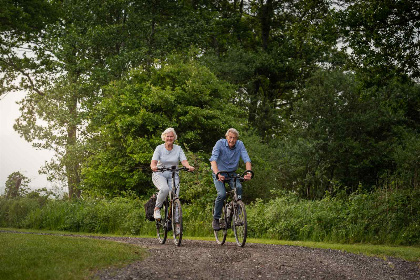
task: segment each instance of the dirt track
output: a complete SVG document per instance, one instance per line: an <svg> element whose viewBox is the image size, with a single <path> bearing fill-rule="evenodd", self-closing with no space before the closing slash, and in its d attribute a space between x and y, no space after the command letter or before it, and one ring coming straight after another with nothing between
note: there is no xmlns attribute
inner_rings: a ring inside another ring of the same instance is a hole
<svg viewBox="0 0 420 280"><path fill-rule="evenodd" d="M166 244L160 245L156 239L122 237L118 238L104 238L134 244L148 249L150 255L146 260L133 263L122 269L110 269L99 271L95 276L100 279L361 279L406 279L413 280L420 279L420 263L408 262L398 259L390 259L384 260L379 258L369 257L333 250L315 249L292 246L268 245L247 243L243 249L234 244L228 242L222 246L216 244L216 242L183 240L181 247L176 247L171 239L167 240Z"/></svg>

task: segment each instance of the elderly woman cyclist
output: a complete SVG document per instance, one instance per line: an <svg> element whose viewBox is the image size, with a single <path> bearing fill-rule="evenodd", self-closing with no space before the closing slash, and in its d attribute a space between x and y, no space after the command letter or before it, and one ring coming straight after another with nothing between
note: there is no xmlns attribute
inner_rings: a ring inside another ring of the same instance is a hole
<svg viewBox="0 0 420 280"><path fill-rule="evenodd" d="M169 168L172 166L178 166L179 162L190 171L194 171L194 167L190 166L182 149L179 145L173 144L177 138L177 134L173 128L168 128L162 133L161 138L165 143L157 146L152 157L150 168L151 167L152 171L157 171L159 167L165 167ZM154 211L154 219L161 219L160 209L169 192L172 188L172 173L168 170L163 172L153 172L152 180L157 189L159 190ZM179 175L176 173L176 184L179 185ZM179 187L177 195L179 196Z"/></svg>

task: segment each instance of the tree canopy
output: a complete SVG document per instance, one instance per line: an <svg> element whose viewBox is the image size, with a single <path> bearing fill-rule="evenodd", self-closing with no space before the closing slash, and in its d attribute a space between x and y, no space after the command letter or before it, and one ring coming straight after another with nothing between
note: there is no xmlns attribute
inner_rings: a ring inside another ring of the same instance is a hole
<svg viewBox="0 0 420 280"><path fill-rule="evenodd" d="M28 92L21 104L21 115L14 126L21 136L38 148L55 150L57 156L42 169L52 179L62 180L68 186L70 198L96 188L112 196L129 189L143 195L150 184L148 165L154 146L159 143L159 134L168 126L174 127L181 136L179 143L192 153L209 154L214 143L230 125L243 131L258 165L254 165L265 176L263 181L253 181L260 191L253 192L253 197L267 197L268 192L286 189L296 191L305 197L318 198L335 188L353 191L363 186L368 191L388 182L409 188L418 188L418 140L420 118L419 69L419 2L406 0L385 1L363 0L320 1L316 0L249 1L114 1L6 1L0 12L0 42L1 94L20 89Z"/></svg>
<svg viewBox="0 0 420 280"><path fill-rule="evenodd" d="M162 143L161 134L167 127L172 127L176 130L178 137L178 143L187 151L194 152L209 151L217 140L221 138L226 130L233 125L245 124L245 119L241 115L241 110L234 106L231 102L235 95L234 89L230 84L220 80L205 67L193 61L184 62L176 57L167 62L157 63L155 68L146 71L141 68L131 71L126 77L103 88L104 99L92 112L92 121L89 127L89 131L92 137L88 142L88 156L83 166L84 183L86 188L104 189L110 192L120 192L130 189L145 194L150 184L150 161L156 146Z"/></svg>

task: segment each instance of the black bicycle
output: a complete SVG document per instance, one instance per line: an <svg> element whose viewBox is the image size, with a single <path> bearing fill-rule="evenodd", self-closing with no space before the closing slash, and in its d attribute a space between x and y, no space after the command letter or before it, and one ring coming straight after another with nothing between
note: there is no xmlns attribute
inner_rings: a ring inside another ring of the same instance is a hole
<svg viewBox="0 0 420 280"><path fill-rule="evenodd" d="M227 230L232 227L236 241L236 244L242 248L245 244L247 236L247 219L246 214L245 205L242 200L238 200L236 189L236 179L238 179L242 182L245 181L244 177L247 173L251 173L251 178L253 178L254 174L252 170L246 170L242 176L232 172L220 171L215 175L218 180L220 173L226 174L224 182L226 188L226 183L232 179L234 183L232 189L229 191L227 191L227 196L225 200L223 205L221 217L219 220L220 230L214 230L214 234L216 239L216 242L221 245L225 243L227 235ZM215 209L215 204L213 207L213 214Z"/></svg>
<svg viewBox="0 0 420 280"><path fill-rule="evenodd" d="M167 237L167 233L172 230L173 232L174 243L178 246L182 245L181 244L183 232L182 213L181 203L179 198L177 195L177 190L179 186L175 184L175 176L178 171L188 171L188 168L182 167L173 166L169 168L164 167L160 168L159 167L157 172L172 171L172 188L164 202L160 210L162 219L157 219L156 222L157 237L160 243L163 244L166 242Z"/></svg>

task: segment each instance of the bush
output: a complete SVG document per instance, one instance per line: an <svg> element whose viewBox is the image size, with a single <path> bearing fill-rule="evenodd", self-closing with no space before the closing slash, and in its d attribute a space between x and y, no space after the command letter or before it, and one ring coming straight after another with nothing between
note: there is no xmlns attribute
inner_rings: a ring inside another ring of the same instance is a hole
<svg viewBox="0 0 420 280"><path fill-rule="evenodd" d="M259 199L246 206L248 221L248 237L263 238L350 243L362 243L408 245L419 245L420 237L420 190L393 190L383 189L370 193L358 191L349 196L327 196L321 200L310 200L302 199L296 193L283 194L266 202ZM0 198L0 227L9 227L113 234L155 235L155 223L146 221L143 205L147 201L134 198L96 199L92 198L71 201L65 200L42 200L35 198L20 198L10 199ZM184 236L214 236L211 226L213 202L206 196L205 200L201 200L197 203L187 201L183 203Z"/></svg>

